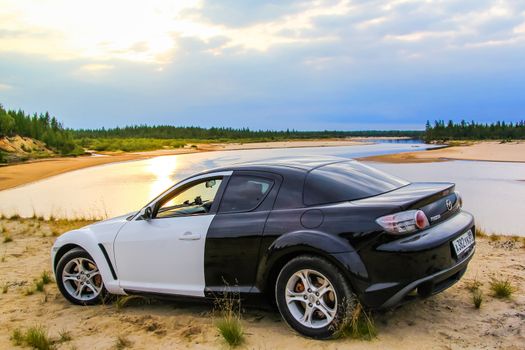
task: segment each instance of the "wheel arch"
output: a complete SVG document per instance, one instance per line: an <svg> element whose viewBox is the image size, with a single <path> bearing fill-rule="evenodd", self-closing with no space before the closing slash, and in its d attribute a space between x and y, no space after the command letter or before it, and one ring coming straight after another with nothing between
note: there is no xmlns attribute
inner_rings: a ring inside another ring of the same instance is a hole
<svg viewBox="0 0 525 350"><path fill-rule="evenodd" d="M90 255L99 269L106 288L110 293L117 294L124 294L119 285L119 282L111 261L106 250L105 244L99 243L91 231L87 230L75 230L62 235L55 243L54 248L58 247L52 261L53 272L56 276L56 269L61 258L68 252L77 248L82 249Z"/></svg>
<svg viewBox="0 0 525 350"><path fill-rule="evenodd" d="M276 239L261 256L258 268L256 283L256 287L262 292L268 295L272 295L274 286L279 273L286 263L299 256L305 255L316 256L325 259L333 264L340 270L355 291L357 287L356 278L367 278L368 274L365 267L358 254L348 242L338 236L318 231L298 231L285 234Z"/></svg>

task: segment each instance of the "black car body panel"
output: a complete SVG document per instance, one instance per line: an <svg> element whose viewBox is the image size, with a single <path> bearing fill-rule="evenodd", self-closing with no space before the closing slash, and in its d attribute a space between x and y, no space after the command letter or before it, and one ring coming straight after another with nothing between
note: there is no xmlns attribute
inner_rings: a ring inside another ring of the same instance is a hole
<svg viewBox="0 0 525 350"><path fill-rule="evenodd" d="M464 271L474 251L473 247L459 257L455 256L451 241L469 230L474 230L473 216L462 210L451 183L397 183L398 187L367 197L325 203L325 198L337 198L337 193L324 196L309 194L306 205L304 193L308 176L313 170L350 161L329 159L313 161L301 160L267 164L246 164L233 167L214 169L212 172L234 170L228 181L237 176L250 175L266 177L273 181L272 188L258 207L248 211L232 213L221 213L220 207L207 233L205 255L206 290L208 294L233 288L247 294L273 293L276 277L283 265L293 257L303 254L319 255L329 260L342 270L364 305L374 308L390 307L404 300L407 294L417 288L422 296L428 296L453 284ZM410 209L422 209L431 222L429 227L405 236L395 236L388 233L374 220L382 216ZM317 188L327 188L325 184Z"/></svg>

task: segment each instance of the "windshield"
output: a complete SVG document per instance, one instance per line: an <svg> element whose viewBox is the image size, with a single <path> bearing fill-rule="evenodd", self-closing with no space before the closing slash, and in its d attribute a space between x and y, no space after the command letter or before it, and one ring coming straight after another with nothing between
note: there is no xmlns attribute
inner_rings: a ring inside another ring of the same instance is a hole
<svg viewBox="0 0 525 350"><path fill-rule="evenodd" d="M374 196L400 188L409 184L408 182L368 166L362 164L356 161L346 161L326 165L315 169L307 175L305 183L303 196L304 204L309 205L315 205L355 200Z"/></svg>

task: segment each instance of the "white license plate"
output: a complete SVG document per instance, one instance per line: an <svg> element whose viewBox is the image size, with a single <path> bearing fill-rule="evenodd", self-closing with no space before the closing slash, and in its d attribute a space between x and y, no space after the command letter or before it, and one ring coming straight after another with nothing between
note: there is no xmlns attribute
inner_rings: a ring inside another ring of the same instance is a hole
<svg viewBox="0 0 525 350"><path fill-rule="evenodd" d="M453 241L452 242L457 256L458 256L472 245L474 244L474 237L471 229Z"/></svg>

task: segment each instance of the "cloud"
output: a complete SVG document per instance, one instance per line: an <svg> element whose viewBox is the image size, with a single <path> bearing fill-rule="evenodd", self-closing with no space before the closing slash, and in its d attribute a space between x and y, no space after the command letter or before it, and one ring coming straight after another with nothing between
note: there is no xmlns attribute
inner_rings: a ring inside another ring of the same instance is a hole
<svg viewBox="0 0 525 350"><path fill-rule="evenodd" d="M8 84L2 83L0 83L0 91L5 91L13 89L13 86Z"/></svg>
<svg viewBox="0 0 525 350"><path fill-rule="evenodd" d="M113 69L114 67L113 65L105 64L100 64L92 63L90 64L86 64L81 66L80 69L81 71L90 72L94 72L107 71Z"/></svg>
<svg viewBox="0 0 525 350"><path fill-rule="evenodd" d="M510 0L480 0L471 2L418 0L375 1L353 0L272 1L268 2L231 0L220 2L155 0L147 3L129 0L74 2L64 0L28 1L2 0L0 11L0 69L4 81L18 88L2 90L2 102L31 111L51 110L71 126L107 126L141 122L192 125L248 126L258 128L355 128L362 125L412 127L432 118L521 118L525 109L520 93L525 87L525 13L525 2Z"/></svg>

